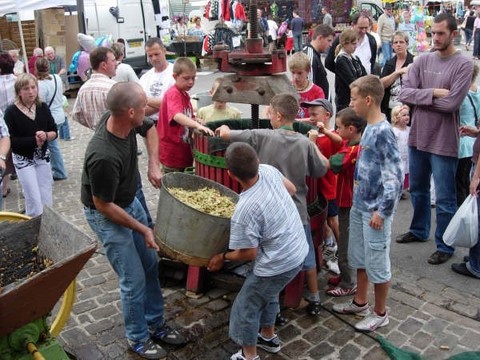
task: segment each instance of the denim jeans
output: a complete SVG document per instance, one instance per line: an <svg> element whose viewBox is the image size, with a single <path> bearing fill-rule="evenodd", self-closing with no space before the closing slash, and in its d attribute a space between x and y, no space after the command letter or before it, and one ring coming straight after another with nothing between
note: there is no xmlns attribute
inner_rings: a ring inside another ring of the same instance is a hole
<svg viewBox="0 0 480 360"><path fill-rule="evenodd" d="M129 340L136 341L143 341L149 338L148 328L154 329L164 324L164 302L158 274L158 258L155 250L147 248L144 238L141 234L123 226L114 223L97 210L86 208L84 210L87 221L104 246L107 258L118 276L126 335ZM146 215L140 202L135 198L133 202L123 210L146 226Z"/></svg>
<svg viewBox="0 0 480 360"><path fill-rule="evenodd" d="M279 306L278 297L281 290L297 275L300 270L300 266L291 270L275 276L267 277L261 277L257 276L252 272L248 275L242 287L235 300L230 313L229 336L234 342L241 346L252 346L256 344L257 340L258 331L260 327L268 327L274 325L276 317L280 310Z"/></svg>
<svg viewBox="0 0 480 360"><path fill-rule="evenodd" d="M303 35L301 34L297 34L299 35L293 35L294 45L294 50L295 52L299 52L302 51L303 47L302 38Z"/></svg>
<svg viewBox="0 0 480 360"><path fill-rule="evenodd" d="M338 217L340 230L340 234L339 238L337 242L338 248L338 263L341 277L341 281L338 287L347 288L353 288L356 284L356 274L353 270L349 264L348 259L349 238L350 224L350 207L340 207Z"/></svg>
<svg viewBox="0 0 480 360"><path fill-rule="evenodd" d="M137 185L136 198L138 199L142 206L145 212L148 226L153 229L154 224L151 215L147 206L145 197L143 191L143 187L140 173L137 169Z"/></svg>
<svg viewBox="0 0 480 360"><path fill-rule="evenodd" d="M480 55L480 31L475 31L474 36L474 40L473 38L474 43L473 54L474 57L479 57Z"/></svg>
<svg viewBox="0 0 480 360"><path fill-rule="evenodd" d="M479 242L469 250L469 260L466 265L469 271L475 275L476 276L480 278L480 240ZM480 237L480 211L478 212L479 224L479 239ZM480 197L477 197L477 205L480 206Z"/></svg>
<svg viewBox="0 0 480 360"><path fill-rule="evenodd" d="M457 210L456 187L456 173L458 158L454 157L442 156L418 150L414 147L409 147L409 175L411 199L414 211L412 220L409 231L420 239L428 239L430 233L431 221L430 184L430 178L432 173L435 185L436 209L436 220L437 224L435 232L435 242L438 251L450 254L454 253L454 248L447 245L443 242L443 234L451 219Z"/></svg>
<svg viewBox="0 0 480 360"><path fill-rule="evenodd" d="M383 67L388 60L392 57L392 43L387 41L382 41L381 45L382 57L381 65L383 69Z"/></svg>
<svg viewBox="0 0 480 360"><path fill-rule="evenodd" d="M65 117L65 121L60 125L58 126L58 130L59 138L63 140L67 140L67 141L71 139L70 133L70 129L68 119L69 118Z"/></svg>
<svg viewBox="0 0 480 360"><path fill-rule="evenodd" d="M55 139L48 142L48 147L50 151L50 159L51 163L52 175L54 179L67 179L67 173L64 164L62 155L59 146L58 141L59 140Z"/></svg>
<svg viewBox="0 0 480 360"><path fill-rule="evenodd" d="M464 30L465 34L465 41L467 46L469 46L471 42L472 38L473 31L470 29L466 29Z"/></svg>
<svg viewBox="0 0 480 360"><path fill-rule="evenodd" d="M368 277L369 281L375 284L382 284L388 282L391 278L391 264L390 257L391 231L393 215L389 216L384 219L382 228L378 230L371 227L370 222L373 213L362 211L354 206L350 210L350 227L348 249L348 263L354 269L365 269Z"/></svg>
<svg viewBox="0 0 480 360"><path fill-rule="evenodd" d="M303 225L304 230L309 248L309 250L305 259L302 269L302 271L306 271L312 269L316 269L316 258L315 249L312 236L310 223L305 225Z"/></svg>

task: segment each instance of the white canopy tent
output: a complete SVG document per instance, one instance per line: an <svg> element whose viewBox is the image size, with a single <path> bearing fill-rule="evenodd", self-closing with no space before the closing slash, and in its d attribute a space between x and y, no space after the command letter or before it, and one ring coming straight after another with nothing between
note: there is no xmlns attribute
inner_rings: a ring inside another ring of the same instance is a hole
<svg viewBox="0 0 480 360"><path fill-rule="evenodd" d="M24 62L26 63L26 52L24 39L20 16L21 12L39 10L47 8L62 6L67 5L73 6L77 4L76 0L0 0L0 17L10 13L18 13L18 24L21 40L21 44ZM28 66L27 69L28 72Z"/></svg>
<svg viewBox="0 0 480 360"><path fill-rule="evenodd" d="M72 6L77 4L75 0L0 0L0 16L4 16L5 14L26 11L30 11L43 9L53 7L68 5Z"/></svg>

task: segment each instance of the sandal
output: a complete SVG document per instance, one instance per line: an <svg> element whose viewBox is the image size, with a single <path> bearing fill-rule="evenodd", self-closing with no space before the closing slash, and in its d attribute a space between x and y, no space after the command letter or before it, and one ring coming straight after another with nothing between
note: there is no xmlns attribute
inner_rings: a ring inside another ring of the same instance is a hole
<svg viewBox="0 0 480 360"><path fill-rule="evenodd" d="M357 290L357 286L355 286L351 288L344 288L338 287L329 289L326 291L327 295L333 296L336 297L346 296L353 295L355 294Z"/></svg>

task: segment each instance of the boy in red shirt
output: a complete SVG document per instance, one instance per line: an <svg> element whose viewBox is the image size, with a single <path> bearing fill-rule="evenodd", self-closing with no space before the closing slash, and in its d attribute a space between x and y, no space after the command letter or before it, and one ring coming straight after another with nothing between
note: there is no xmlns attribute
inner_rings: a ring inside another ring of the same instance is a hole
<svg viewBox="0 0 480 360"><path fill-rule="evenodd" d="M337 202L339 207L338 216L340 233L338 239L338 263L340 271L340 281L337 287L330 288L325 292L331 296L345 296L355 294L357 288L354 273L348 264L349 219L353 196L354 171L356 162L360 149L360 140L367 121L356 115L352 108L345 108L338 113L336 119L337 133L342 137L343 141L342 148L335 154L329 157L330 168L334 173L338 174L337 181Z"/></svg>
<svg viewBox="0 0 480 360"><path fill-rule="evenodd" d="M165 92L162 102L159 114L159 120L157 129L159 137L159 159L163 169L164 173L179 171L183 171L187 168L193 166L193 159L191 143L191 133L190 129L202 131L207 134L213 136L213 131L202 125L194 119L194 114L190 99L188 92L193 86L195 82L196 72L196 66L189 58L181 57L176 60L173 69L173 76L175 80L175 85Z"/></svg>
<svg viewBox="0 0 480 360"><path fill-rule="evenodd" d="M338 206L336 202L336 198L337 176L329 169L324 176L318 179L319 189L322 195L328 202L327 226L325 227L324 256L324 260L328 269L334 273L339 274L338 261L336 257L337 247L336 242L339 236L338 213ZM335 131L331 129L330 120L333 113L333 108L331 104L328 100L320 98L309 102L302 102L300 106L309 108L310 118L308 122L314 124L318 127L318 132L312 130L308 136L314 141L323 155L328 158L339 150L342 144L342 139Z"/></svg>

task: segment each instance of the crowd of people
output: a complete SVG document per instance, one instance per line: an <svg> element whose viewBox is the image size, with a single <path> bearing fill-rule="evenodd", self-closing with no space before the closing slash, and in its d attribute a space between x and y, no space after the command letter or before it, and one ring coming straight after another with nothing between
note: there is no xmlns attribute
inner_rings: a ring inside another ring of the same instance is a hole
<svg viewBox="0 0 480 360"><path fill-rule="evenodd" d="M412 38L407 27L398 25L387 8L379 24L380 44L370 32L373 22L365 12L354 15L351 27L336 37L326 8L322 10L325 21L313 30L310 43L304 45L296 30L302 20L295 11L291 26L294 54L287 59L294 93L275 94L266 112L272 129L232 130L225 123L215 128L215 121L240 118L240 111L219 100L202 109L193 109L189 93L196 80L196 65L187 57L179 57L173 65L166 60L166 48L160 38L149 38L144 48L152 68L139 77L122 64L124 49L121 44L96 48L90 52L91 75L78 92L72 112L73 119L93 132L86 150L81 181L81 197L87 222L102 243L107 257L119 279L125 333L130 350L149 360L167 356L160 344L183 344L187 339L165 322L162 290L159 283L157 246L153 232L154 223L146 203L138 163L137 133L145 139L148 159L148 181L158 189L164 173L185 171L193 165L192 136L195 131L231 142L224 157L230 176L243 186L231 223L229 251L212 256L207 268L210 272L220 270L226 261L252 261L252 267L231 310L229 336L242 348L230 358L234 360L258 359L257 347L276 354L282 346L274 327L279 318L279 292L302 270L306 275L306 312L315 317L321 310L321 294L318 288L316 254L307 206L307 177L318 179L319 195L327 200L323 253L326 267L336 275L329 279L328 296L353 298L333 306L334 312L362 317L355 327L358 331L372 331L389 324L387 301L392 276L390 262L391 228L398 201L411 197L414 212L409 230L395 240L400 244L428 241L431 224L431 178L435 186L436 223L435 238L436 251L426 260L436 266L448 261L456 249L444 243L443 234L458 207L469 194L476 195L480 172L479 167L470 175L480 149L478 122L480 97L476 83L478 68L454 47L458 21L448 13L437 14L432 24L432 52L414 57L408 47ZM57 140L59 135L70 138L65 111L61 76L66 73L65 62L51 48L35 49L28 65L33 64L33 73L18 73L23 66L10 54L0 54L0 155L0 169L8 169L9 153L25 199L26 215L40 216L44 205L52 205L53 181L68 178ZM452 271L480 279L480 245L475 245L464 262L452 265ZM335 110L326 68L335 74ZM294 131L294 122L301 122L310 129L307 135ZM190 31L181 20L176 26L179 36ZM373 283L374 307L369 306L369 283ZM212 85L213 94L222 81L216 80ZM326 52L325 67L321 59Z"/></svg>

